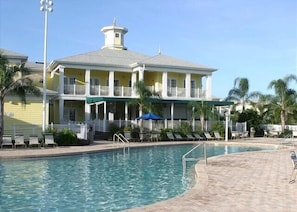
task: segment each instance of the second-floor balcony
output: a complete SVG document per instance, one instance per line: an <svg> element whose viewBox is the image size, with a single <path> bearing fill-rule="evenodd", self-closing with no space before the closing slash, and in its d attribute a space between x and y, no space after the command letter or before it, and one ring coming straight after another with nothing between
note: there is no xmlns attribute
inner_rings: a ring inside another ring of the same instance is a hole
<svg viewBox="0 0 297 212"><path fill-rule="evenodd" d="M119 86L115 86L114 89L110 89L109 86L105 86L98 85L94 86L90 86L90 94L88 95L95 96L111 96L128 97L132 97L132 88L130 87ZM157 92L161 98L168 97L172 98L176 97L181 98L189 98L202 99L206 97L206 91L203 90L198 88L192 88L189 94L188 95L185 88L177 87L168 87L167 90L167 96L162 96L163 92L159 89ZM82 96L87 95L86 92L86 86L84 85L77 85L73 84L71 85L64 85L64 94L67 95L75 95ZM152 92L156 92L153 86L148 86L148 89L152 91Z"/></svg>

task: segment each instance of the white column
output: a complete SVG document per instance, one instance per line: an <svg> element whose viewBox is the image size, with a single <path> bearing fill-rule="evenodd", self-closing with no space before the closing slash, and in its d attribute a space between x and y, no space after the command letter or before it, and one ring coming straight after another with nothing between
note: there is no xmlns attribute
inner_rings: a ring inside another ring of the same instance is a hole
<svg viewBox="0 0 297 212"><path fill-rule="evenodd" d="M163 72L162 77L162 97L167 97L167 90L168 84L167 86L168 77L168 73L167 72Z"/></svg>
<svg viewBox="0 0 297 212"><path fill-rule="evenodd" d="M139 81L143 81L144 79L144 68L140 68L139 71Z"/></svg>
<svg viewBox="0 0 297 212"><path fill-rule="evenodd" d="M95 111L96 115L96 119L97 121L99 116L98 113L99 113L98 106L100 105L96 104L95 105Z"/></svg>
<svg viewBox="0 0 297 212"><path fill-rule="evenodd" d="M88 97L90 94L90 69L86 69L85 72L85 93Z"/></svg>
<svg viewBox="0 0 297 212"><path fill-rule="evenodd" d="M189 73L186 74L185 83L186 97L189 98L191 97L191 74Z"/></svg>
<svg viewBox="0 0 297 212"><path fill-rule="evenodd" d="M211 100L212 96L212 77L211 75L207 75L206 78L206 99Z"/></svg>
<svg viewBox="0 0 297 212"><path fill-rule="evenodd" d="M135 91L134 86L137 80L137 72L132 72L131 81L132 96L136 96L136 89Z"/></svg>
<svg viewBox="0 0 297 212"><path fill-rule="evenodd" d="M85 103L85 122L86 124L89 120L90 121L91 106L92 105L87 104L86 100Z"/></svg>
<svg viewBox="0 0 297 212"><path fill-rule="evenodd" d="M229 113L227 110L225 113L225 141L228 141L228 125L229 117Z"/></svg>
<svg viewBox="0 0 297 212"><path fill-rule="evenodd" d="M107 104L105 100L103 107L104 105L104 112L103 125L104 133L106 131L106 127L107 117Z"/></svg>
<svg viewBox="0 0 297 212"><path fill-rule="evenodd" d="M61 66L59 68L59 75L60 73L59 78L59 95L64 94L64 68L65 67Z"/></svg>
<svg viewBox="0 0 297 212"><path fill-rule="evenodd" d="M62 123L64 119L64 100L63 99L59 99L59 122Z"/></svg>
<svg viewBox="0 0 297 212"><path fill-rule="evenodd" d="M174 127L174 104L172 101L171 106L171 126L173 130Z"/></svg>
<svg viewBox="0 0 297 212"><path fill-rule="evenodd" d="M110 71L109 74L109 96L114 96L114 71Z"/></svg>

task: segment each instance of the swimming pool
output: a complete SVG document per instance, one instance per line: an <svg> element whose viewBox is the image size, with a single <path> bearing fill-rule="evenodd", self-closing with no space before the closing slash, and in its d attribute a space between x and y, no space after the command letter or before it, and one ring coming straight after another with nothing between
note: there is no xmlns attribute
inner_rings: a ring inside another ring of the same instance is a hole
<svg viewBox="0 0 297 212"><path fill-rule="evenodd" d="M0 211L113 211L117 211L149 204L174 197L182 193L189 188L191 180L183 178L181 157L194 146L192 145L176 145L172 146L158 146L139 148L124 149L73 156L50 158L43 158L31 160L4 161L0 163ZM262 150L262 148L255 147L227 146L208 146L208 156L210 156L234 152ZM195 154L202 154L202 150L198 150Z"/></svg>

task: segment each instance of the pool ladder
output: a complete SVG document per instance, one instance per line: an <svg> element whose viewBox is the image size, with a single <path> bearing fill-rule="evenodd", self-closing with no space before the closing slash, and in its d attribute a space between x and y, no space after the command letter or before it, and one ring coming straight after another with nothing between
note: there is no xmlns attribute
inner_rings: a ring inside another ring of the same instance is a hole
<svg viewBox="0 0 297 212"><path fill-rule="evenodd" d="M117 141L118 142L122 142L124 144L129 143L129 141L122 133L118 132L119 133L115 133L113 136L113 142Z"/></svg>
<svg viewBox="0 0 297 212"><path fill-rule="evenodd" d="M206 166L207 164L207 150L206 143L204 140L204 142L199 144L192 148L192 149L182 156L183 172L183 176L185 176L186 170L186 162L189 161L197 161L201 159L202 159L202 157L196 158L187 158L188 155L192 152L199 147L201 147L203 143L204 156L205 164Z"/></svg>

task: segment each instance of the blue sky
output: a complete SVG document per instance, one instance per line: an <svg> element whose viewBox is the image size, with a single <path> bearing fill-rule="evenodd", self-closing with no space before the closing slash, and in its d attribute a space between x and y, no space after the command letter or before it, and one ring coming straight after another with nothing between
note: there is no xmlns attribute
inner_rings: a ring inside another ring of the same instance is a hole
<svg viewBox="0 0 297 212"><path fill-rule="evenodd" d="M156 55L160 47L163 54L219 69L213 75L213 95L222 98L226 97L234 82L237 77L249 79L250 91L259 91L263 93L273 93L266 88L272 80L282 78L289 74L297 74L297 1L289 0L154 0L86 0L82 1L66 0L54 0L54 12L49 14L48 25L48 61L100 49L105 41L100 29L105 26L111 25L115 16L119 25L128 28L128 32L125 37L125 45L130 50L149 55ZM39 10L40 4L38 0L0 0L0 47L29 56L30 61L43 61L44 13Z"/></svg>

